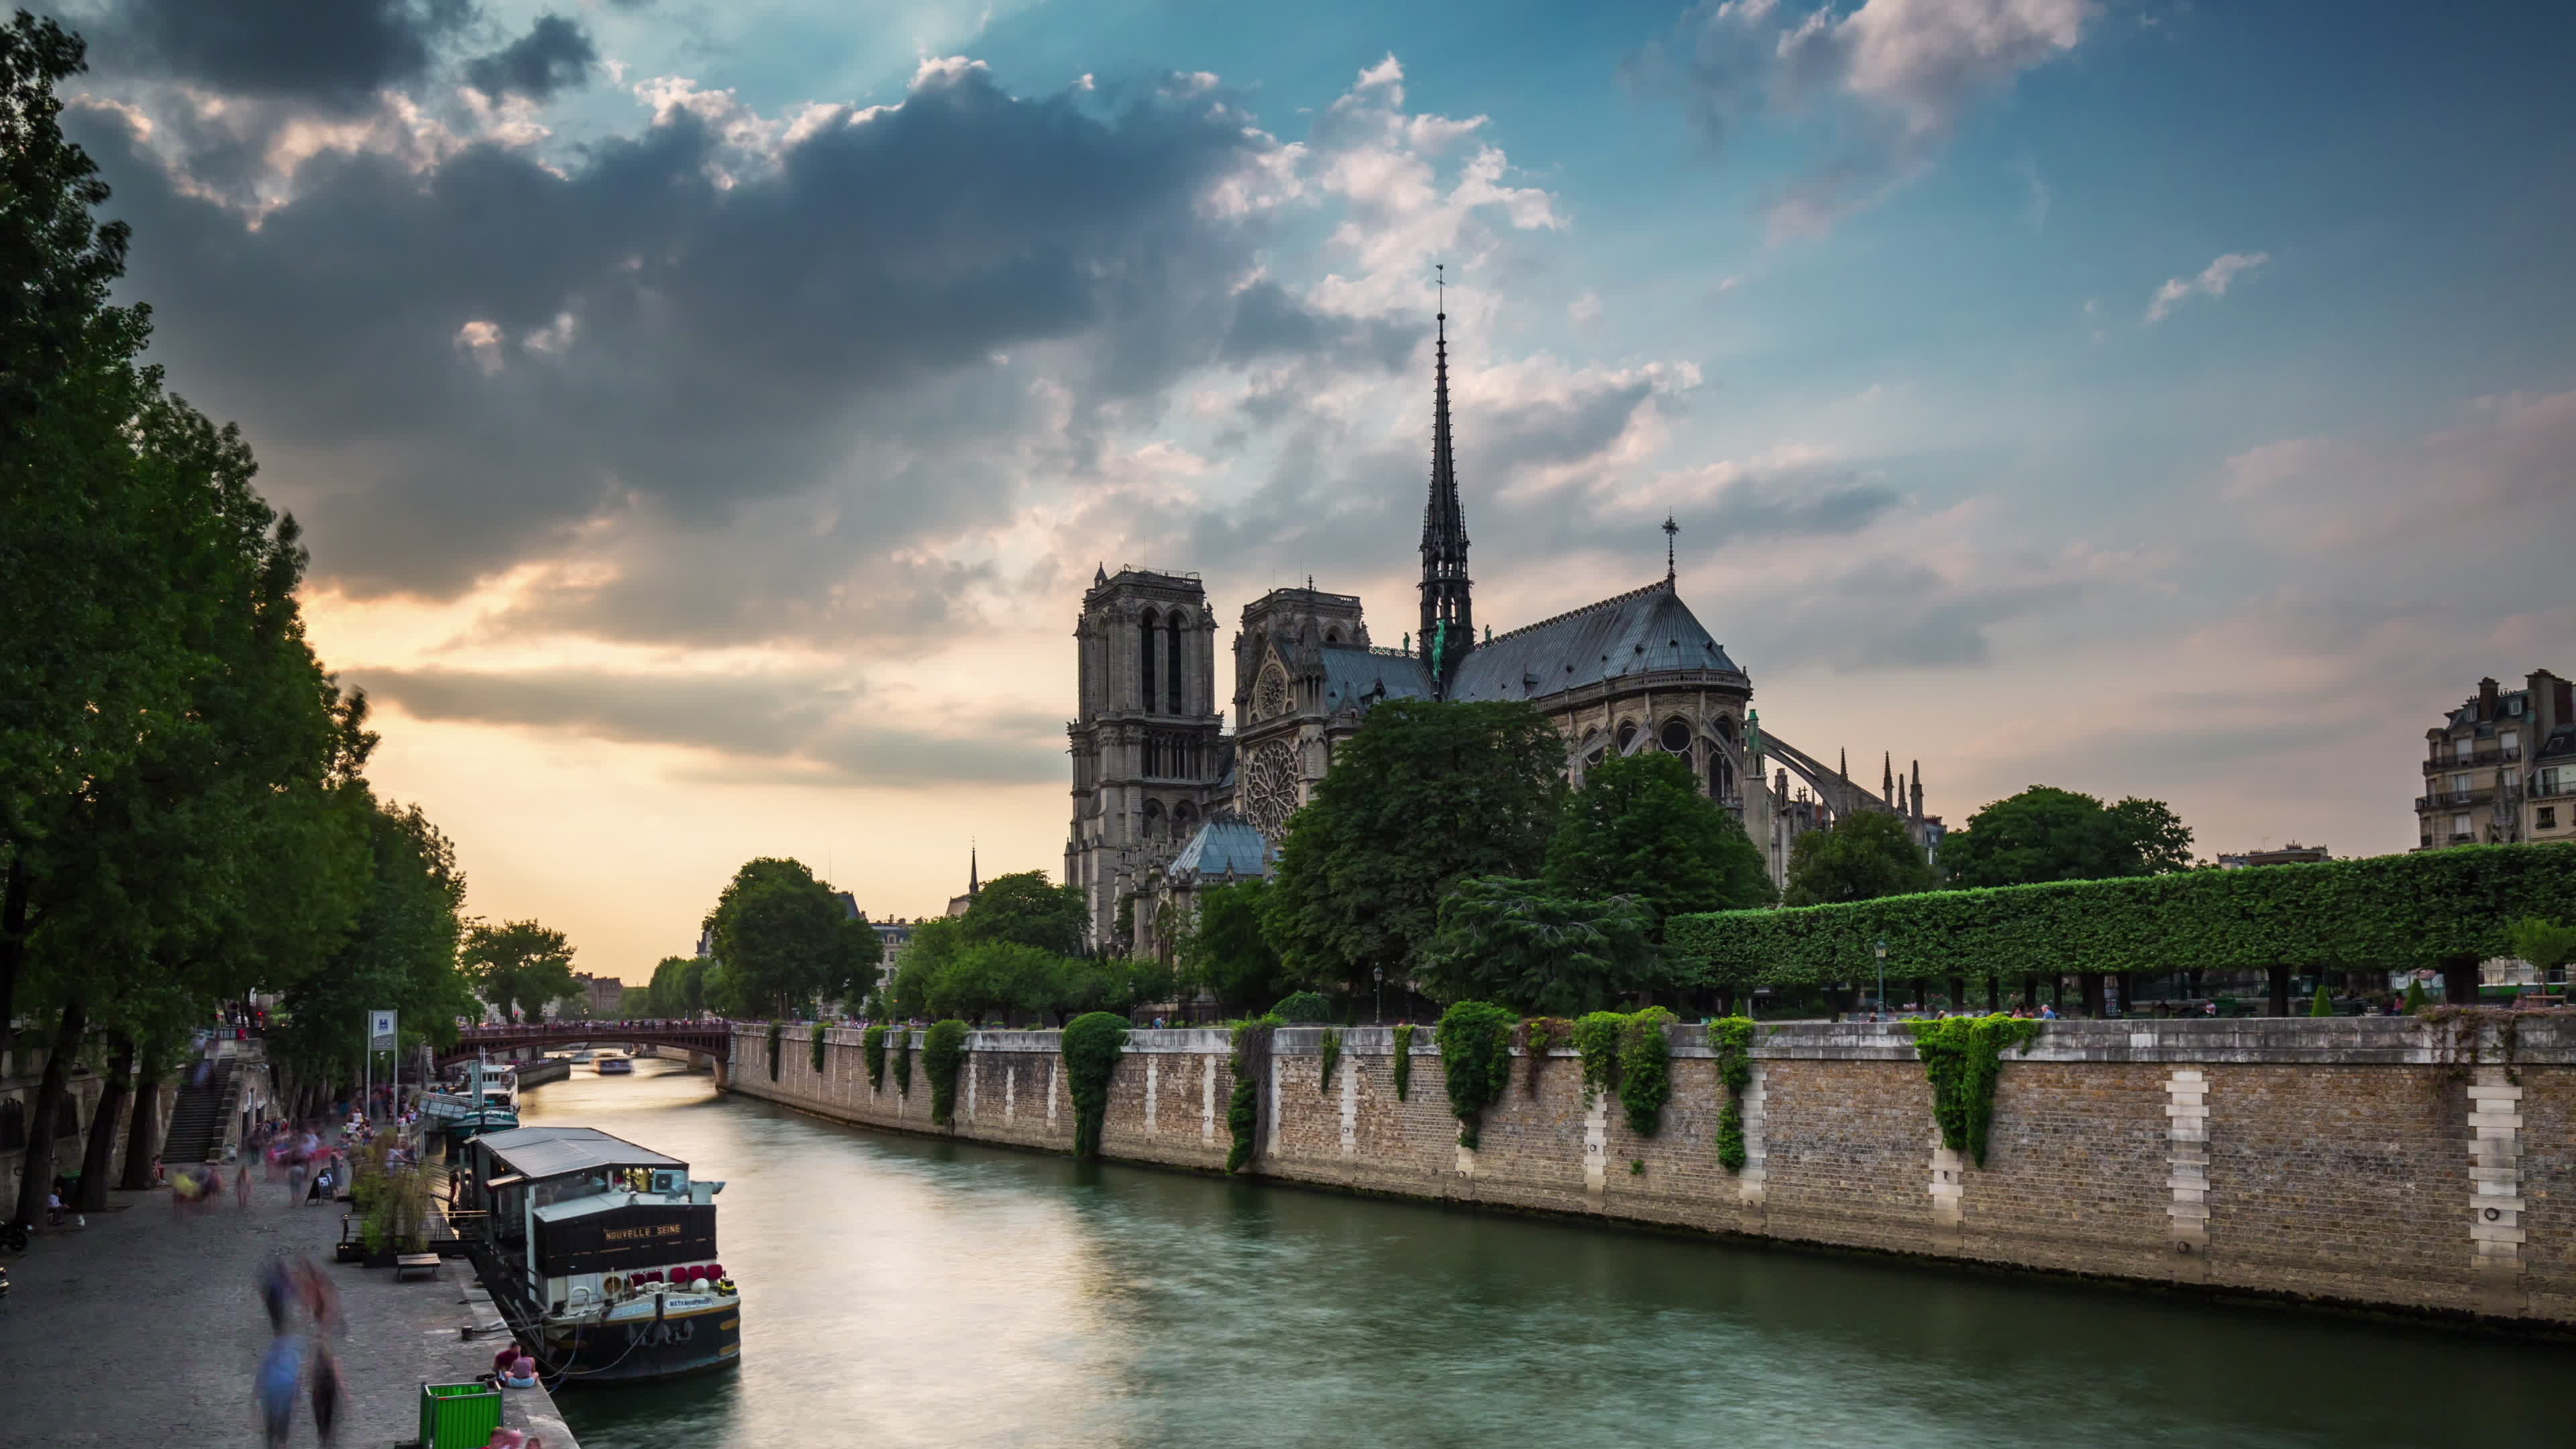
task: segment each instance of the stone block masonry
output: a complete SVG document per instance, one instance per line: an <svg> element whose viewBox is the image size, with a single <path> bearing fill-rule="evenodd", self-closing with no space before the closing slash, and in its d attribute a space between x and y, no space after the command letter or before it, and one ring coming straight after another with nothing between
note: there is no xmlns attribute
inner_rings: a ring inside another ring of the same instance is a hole
<svg viewBox="0 0 2576 1449"><path fill-rule="evenodd" d="M2050 1023L2030 1050L2005 1055L1984 1164L1941 1146L1912 1039L1895 1025L1795 1023L1760 1028L1742 1108L1748 1161L1739 1174L1719 1165L1714 1142L1726 1093L1697 1027L1674 1028L1673 1095L1654 1138L1637 1137L1613 1102L1587 1099L1574 1053L1514 1062L1511 1088L1485 1113L1478 1150L1459 1148L1431 1031L1415 1034L1409 1100L1394 1095L1390 1028L1346 1028L1333 1081L1320 1081L1321 1029L1279 1028L1264 1088L1253 1174L1282 1181L1716 1233L2549 1327L2576 1326L2576 1019L2528 1016L2511 1033L2388 1019ZM1230 1143L1231 1043L1225 1030L1137 1030L1112 1079L1102 1150L1110 1159L1220 1172ZM1069 1151L1075 1120L1053 1031L971 1033L951 1136L1006 1145ZM832 1029L819 1074L803 1049L782 1053L779 1080L744 1072L730 1089L837 1120L933 1133L918 1043L912 1094L867 1085L858 1030ZM743 1025L736 1050L765 1061L765 1025Z"/></svg>

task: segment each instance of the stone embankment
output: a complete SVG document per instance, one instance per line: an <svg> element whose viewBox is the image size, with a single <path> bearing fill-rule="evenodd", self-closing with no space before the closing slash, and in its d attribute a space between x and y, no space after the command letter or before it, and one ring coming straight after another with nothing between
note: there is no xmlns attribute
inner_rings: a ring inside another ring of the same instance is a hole
<svg viewBox="0 0 2576 1449"><path fill-rule="evenodd" d="M1928 1083L1910 1037L1897 1025L1797 1023L1761 1028L1742 1105L1747 1164L1730 1173L1713 1146L1726 1093L1698 1027L1674 1028L1673 1097L1653 1138L1633 1134L1613 1100L1586 1102L1579 1061L1567 1050L1539 1067L1516 1057L1509 1092L1485 1112L1478 1150L1460 1148L1430 1029L1415 1033L1407 1098L1394 1091L1391 1028L1345 1029L1332 1081L1320 1080L1322 1030L1281 1028L1269 1058L1251 1174L1282 1181L1734 1235L2549 1327L2576 1323L2576 1030L2555 1016L2506 1025L2399 1018L2050 1023L2029 1050L2005 1056L1983 1165L1941 1147ZM1075 1120L1054 1032L974 1032L949 1128L934 1128L918 1045L910 1094L868 1082L859 1030L831 1029L819 1073L804 1028L786 1033L772 1075L766 1025L737 1027L730 1089L845 1122L1034 1148L1068 1149ZM1230 1039L1223 1030L1136 1031L1114 1075L1102 1149L1113 1160L1221 1171L1229 1147Z"/></svg>

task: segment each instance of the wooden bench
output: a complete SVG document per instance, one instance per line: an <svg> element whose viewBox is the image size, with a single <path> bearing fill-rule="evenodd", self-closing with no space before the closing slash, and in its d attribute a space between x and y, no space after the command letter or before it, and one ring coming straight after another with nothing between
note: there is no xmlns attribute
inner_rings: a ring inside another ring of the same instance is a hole
<svg viewBox="0 0 2576 1449"><path fill-rule="evenodd" d="M397 1283L416 1272L424 1274L434 1279L439 1275L441 1259L436 1253L411 1253L397 1255L395 1266Z"/></svg>

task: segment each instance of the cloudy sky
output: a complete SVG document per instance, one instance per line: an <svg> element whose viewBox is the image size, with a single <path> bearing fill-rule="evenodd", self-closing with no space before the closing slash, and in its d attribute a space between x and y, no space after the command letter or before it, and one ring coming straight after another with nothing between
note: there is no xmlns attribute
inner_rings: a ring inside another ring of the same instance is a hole
<svg viewBox="0 0 2576 1449"><path fill-rule="evenodd" d="M106 169L173 384L253 440L269 494L309 526L318 647L382 707L377 779L459 838L477 911L568 928L587 968L639 980L750 854L799 855L885 916L936 911L979 841L986 871L1060 866L1075 609L1097 563L1200 571L1225 620L1263 588L1304 580L1368 595L1388 636L1405 627L1426 458L1433 263L1448 265L1461 463L1483 617L1508 627L1656 577L1666 509L1681 522L1683 594L1754 679L1766 723L1813 753L1922 760L1932 806L1954 821L2030 782L2171 800L2211 852L2300 839L2347 855L2408 847L2422 730L2486 675L2576 669L2575 117L2562 68L2576 41L2569 7L1955 0L1219 5L1175 1L95 0L58 11L93 41L72 125Z"/></svg>

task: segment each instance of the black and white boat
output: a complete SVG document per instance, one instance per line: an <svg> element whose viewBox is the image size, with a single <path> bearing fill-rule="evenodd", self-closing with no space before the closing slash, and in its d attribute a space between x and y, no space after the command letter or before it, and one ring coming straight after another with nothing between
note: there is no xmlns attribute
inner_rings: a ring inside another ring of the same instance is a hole
<svg viewBox="0 0 2576 1449"><path fill-rule="evenodd" d="M487 1133L464 1145L458 1172L457 1201L477 1268L523 1345L533 1348L547 1378L578 1384L647 1381L733 1366L739 1359L741 1296L718 1259L714 1197L725 1184L692 1179L686 1163L591 1128L548 1126Z"/></svg>

